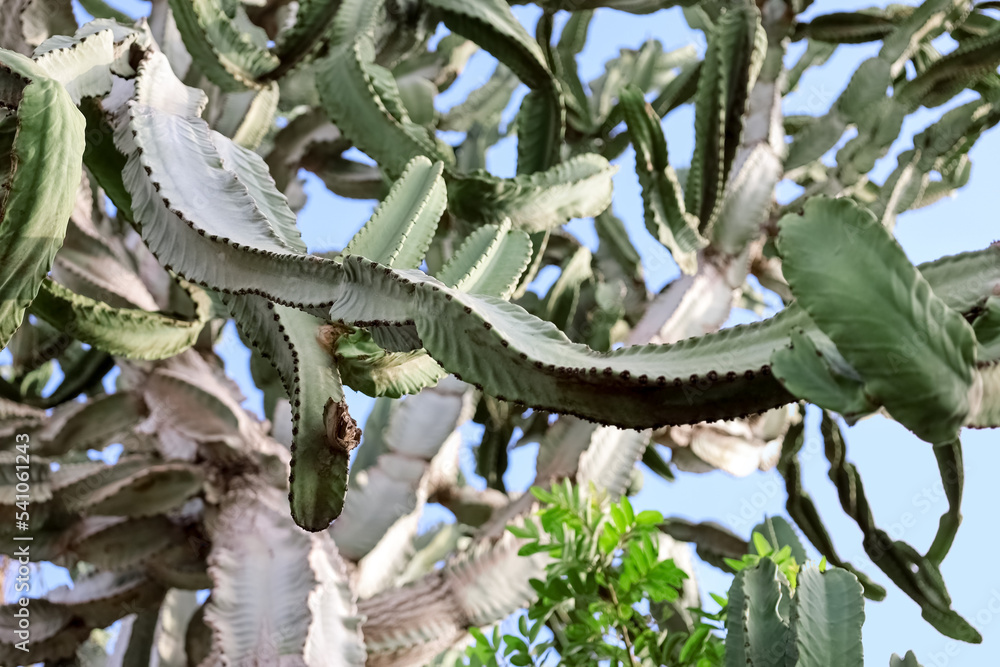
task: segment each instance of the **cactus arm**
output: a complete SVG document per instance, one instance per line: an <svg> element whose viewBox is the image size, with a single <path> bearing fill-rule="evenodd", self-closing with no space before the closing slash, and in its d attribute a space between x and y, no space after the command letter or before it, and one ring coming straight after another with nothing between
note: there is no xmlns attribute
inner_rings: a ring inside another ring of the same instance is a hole
<svg viewBox="0 0 1000 667"><path fill-rule="evenodd" d="M816 567L805 567L799 574L793 605L792 621L790 627L795 643L796 665L803 667L820 667L829 664L831 656L837 655L837 663L846 666L863 666L862 627L865 617L862 589L856 577L848 571L834 567L822 573Z"/></svg>
<svg viewBox="0 0 1000 667"><path fill-rule="evenodd" d="M0 345L6 346L21 322L26 308L36 296L65 235L66 226L74 205L81 174L81 163L84 141L84 121L62 84L46 77L43 71L26 57L0 49L0 60L7 70L0 74L3 81L0 90L5 106L16 108L16 132L4 132L5 162L1 170L6 192L0 213L0 285L4 286L0 309Z"/></svg>
<svg viewBox="0 0 1000 667"><path fill-rule="evenodd" d="M806 205L803 216L788 215L781 219L778 245L784 259L783 272L798 302L863 379L866 395L885 407L893 416L924 440L934 443L952 441L973 408L981 383L975 368L975 334L964 318L943 302L876 218L849 200L813 199Z"/></svg>
<svg viewBox="0 0 1000 667"><path fill-rule="evenodd" d="M194 320L182 320L164 314L129 308L116 308L73 292L48 278L42 284L40 291L30 307L30 312L60 330L94 347L119 356L135 359L162 359L174 356L194 345L211 314L211 301L199 287L187 286L187 292L194 302L196 311Z"/></svg>
<svg viewBox="0 0 1000 667"><path fill-rule="evenodd" d="M175 0L169 4L187 49L207 77L224 91L239 91L259 87L257 80L263 75L275 69L279 64L279 58L256 43L253 37L244 31L251 25L247 20L237 22L237 17L228 13L220 0ZM246 11L241 6L236 9L236 14Z"/></svg>
<svg viewBox="0 0 1000 667"><path fill-rule="evenodd" d="M649 232L669 249L674 259L685 273L694 273L697 265L696 252L708 243L698 232L698 218L686 211L680 184L668 160L667 146L663 133L660 119L645 101L641 90L633 84L623 90L620 96L620 102L636 154L636 169L642 189L645 221Z"/></svg>

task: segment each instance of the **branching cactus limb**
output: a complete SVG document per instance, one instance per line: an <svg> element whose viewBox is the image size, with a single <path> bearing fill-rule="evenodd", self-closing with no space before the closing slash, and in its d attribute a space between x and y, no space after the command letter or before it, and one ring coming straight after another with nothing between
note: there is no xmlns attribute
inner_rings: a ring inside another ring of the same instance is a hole
<svg viewBox="0 0 1000 667"><path fill-rule="evenodd" d="M970 180L969 151L998 120L996 22L985 9L952 0L798 21L794 5L685 3L685 19L707 37L704 62L690 46L667 53L656 40L622 52L585 88L576 68L595 7L650 14L664 4L642 0L547 3L532 37L502 0L414 3L312 0L297 3L155 2L147 25L90 0L83 7L100 19L77 29L66 2L17 2L0 19L0 170L7 195L0 209L0 334L14 361L0 380L0 434L29 433L40 461L61 467L37 473L37 554L102 572L78 582L79 599L56 591L37 658L69 659L93 627L114 620L106 602L127 597L132 628L122 655L143 665L169 633L191 663L265 661L358 664L365 659L346 574L324 529L345 509L332 530L372 615L363 633L373 665L424 661L477 625L494 621L530 599L539 563L522 561L504 526L531 511L531 497L512 498L499 489L512 432L540 442L538 482L591 480L619 494L633 484L633 467L641 457L669 476L671 469L720 467L741 474L775 464L781 433L789 431L779 464L788 484L790 513L831 563L844 567L801 484L794 448L803 427L783 406L805 399L852 421L881 410L933 444L949 503L927 555L887 538L875 525L833 417L823 422L833 478L846 511L862 528L869 555L943 633L974 642L976 634L954 611L939 572L961 522L961 426L1000 426L997 318L1000 258L996 247L912 267L890 237L900 215L955 191ZM609 210L616 159L631 142L635 147L647 226L687 273L650 304L636 251ZM451 386L456 410L426 442L390 434L417 424L408 417L356 458L356 499L348 492L348 456L359 435L346 411L342 385L417 408ZM289 398L289 452L270 439L221 376L211 346L230 317L270 369L269 404ZM374 216L344 250L310 255L295 223L306 196L296 175L304 166L340 195L383 200ZM882 42L824 116L782 118L783 95L843 43ZM477 390L502 414L477 454L494 487L482 493L456 485L456 428ZM869 174L915 109L938 107L968 87L980 97L948 111L919 134L881 185ZM785 311L761 323L719 332L750 272L784 299ZM441 115L434 107L478 44L503 64L469 102ZM695 105L696 153L686 174L668 161L660 120L690 100ZM239 579L280 562L300 575L273 609L233 602L260 582ZM517 176L505 178L486 172L486 150L507 133L517 133ZM413 538L420 507L436 498L467 523ZM215 586L211 603L170 630L172 592ZM248 525L288 537L271 562L237 538ZM593 253L558 228L573 217L596 217L601 247ZM669 466L650 449L648 427L667 427L676 451ZM115 466L82 460L84 450L114 443L126 450ZM549 293L536 300L527 287L547 265L562 271ZM783 178L799 184L805 193L787 206L774 204L774 185ZM531 89L506 130L500 117L520 81ZM797 65L784 72L785 42L806 37L810 45ZM789 641L780 659L814 660L805 643ZM857 132L827 165L819 159L853 127ZM552 40L555 9L571 10L561 38ZM947 32L959 46L943 56L930 43ZM372 510L370 496L382 490L400 502ZM466 133L457 148L443 142L438 130ZM453 33L428 49L428 40L441 22ZM13 479L4 479L1 508L10 513ZM101 383L114 366L122 372L108 396ZM281 512L289 472L293 520ZM855 571L871 599L886 592ZM45 388L58 365L66 376L53 393ZM476 592L502 583L505 595L493 600ZM773 615L746 631L779 630ZM353 145L378 164L363 164L346 153ZM788 618L786 638L811 614ZM274 643L270 630L294 617Z"/></svg>

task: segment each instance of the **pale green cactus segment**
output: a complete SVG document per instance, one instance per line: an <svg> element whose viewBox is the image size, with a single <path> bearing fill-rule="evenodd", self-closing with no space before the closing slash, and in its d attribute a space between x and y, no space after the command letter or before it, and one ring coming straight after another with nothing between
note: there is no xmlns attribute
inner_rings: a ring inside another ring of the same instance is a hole
<svg viewBox="0 0 1000 667"><path fill-rule="evenodd" d="M801 331L792 331L790 339L792 344L776 351L772 357L772 371L780 383L793 395L840 414L850 421L877 410L878 406L865 393L865 386L858 373L845 362L831 342L822 352L810 337Z"/></svg>
<svg viewBox="0 0 1000 667"><path fill-rule="evenodd" d="M860 64L845 89L826 115L810 124L797 134L789 149L785 162L785 170L795 169L819 159L824 154L835 146L849 125L854 123L861 128L876 129L879 122L885 122L886 111L883 105L887 99L887 89L892 83L889 63L879 58L871 58Z"/></svg>
<svg viewBox="0 0 1000 667"><path fill-rule="evenodd" d="M99 572L78 577L72 587L60 586L49 591L45 599L36 601L32 609L32 625L34 639L26 652L14 647L18 641L13 629L0 629L0 661L6 664L31 663L61 660L76 660L77 647L88 638L94 628L105 628L135 609L157 609L165 590L143 575L140 569L121 572ZM13 614L18 607L17 602L0 608L0 613Z"/></svg>
<svg viewBox="0 0 1000 667"><path fill-rule="evenodd" d="M726 667L743 666L747 664L759 664L770 667L784 664L788 633L788 613L790 592L788 582L770 558L762 558L757 565L742 570L736 574L728 594L729 605L726 620L727 637L725 663ZM785 612L785 616L779 615L779 602Z"/></svg>
<svg viewBox="0 0 1000 667"><path fill-rule="evenodd" d="M292 409L293 436L289 499L293 518L303 528L314 531L324 530L342 511L347 487L349 453L357 443L356 428L348 414L339 374L332 355L333 339L321 330L323 320L303 312L253 296L247 295L226 299L239 328L261 354L271 361L285 387Z"/></svg>
<svg viewBox="0 0 1000 667"><path fill-rule="evenodd" d="M359 255L393 268L412 269L419 266L431 243L440 218L444 212L447 201L445 184L442 175L443 166L441 162L434 163L422 156L418 156L409 163L384 200L379 204L371 218L345 247L344 254Z"/></svg>
<svg viewBox="0 0 1000 667"><path fill-rule="evenodd" d="M565 259L560 268L560 276L553 284L543 302L543 307L540 315L545 319L555 324L565 332L572 324L579 302L581 287L588 281L594 278L592 253L587 247L579 247Z"/></svg>
<svg viewBox="0 0 1000 667"><path fill-rule="evenodd" d="M794 642L797 660L794 664L800 667L824 667L830 664L831 656L836 656L837 664L851 667L863 665L862 627L865 617L862 586L854 575L844 569L832 567L823 572L814 567L805 567L799 573L793 601L790 629Z"/></svg>
<svg viewBox="0 0 1000 667"><path fill-rule="evenodd" d="M411 159L418 155L424 155L434 160L453 161L422 127L405 116L398 119L390 110L391 99L382 99L377 90L378 71L385 69L373 63L374 47L370 36L364 34L355 40L338 47L323 61L323 73L317 77L316 84L323 107L337 125L355 144L358 148L377 160L382 167L393 176L401 174Z"/></svg>
<svg viewBox="0 0 1000 667"><path fill-rule="evenodd" d="M865 618L861 584L853 574L841 568L831 567L822 572L813 566L800 570L794 592L772 559L764 557L756 564L737 573L729 592L729 611L727 615L726 666L733 667L749 664L764 667L781 667L792 664L804 667L823 667L830 664L830 655L838 655L838 663L850 667L859 667L864 664L860 630Z"/></svg>
<svg viewBox="0 0 1000 667"><path fill-rule="evenodd" d="M660 0L573 0L569 2L562 0L561 4L568 6L563 7L574 11L607 8L639 15L649 14L663 9L666 5ZM693 0L679 0L670 4L685 6L693 5Z"/></svg>
<svg viewBox="0 0 1000 667"><path fill-rule="evenodd" d="M99 516L85 518L75 534L70 549L77 558L92 564L103 570L122 570L140 565L178 539L178 530L164 515L137 519Z"/></svg>
<svg viewBox="0 0 1000 667"><path fill-rule="evenodd" d="M558 162L565 132L566 108L560 95L554 93L554 87L530 91L522 101L517 118L518 151L517 162L517 173L528 174L544 171Z"/></svg>
<svg viewBox="0 0 1000 667"><path fill-rule="evenodd" d="M126 358L152 360L169 358L193 346L211 315L211 299L199 288L189 284L184 286L195 307L195 317L188 321L160 313L130 308L116 308L74 292L46 278L30 308L30 312L65 333L98 349Z"/></svg>
<svg viewBox="0 0 1000 667"><path fill-rule="evenodd" d="M533 232L550 230L578 217L593 217L610 206L613 186L612 177L618 169L605 159L595 154L584 154L570 159L545 171L517 176L511 179L501 179L481 171L452 179L449 185L449 208L457 217L476 223L499 223L508 218L516 229Z"/></svg>
<svg viewBox="0 0 1000 667"><path fill-rule="evenodd" d="M74 43L70 46L46 51L40 55L36 54L36 62L49 76L63 84L75 104L79 104L82 96L95 97L102 96L110 92L112 86L111 65L114 55L112 30L105 30Z"/></svg>
<svg viewBox="0 0 1000 667"><path fill-rule="evenodd" d="M897 654L893 654L890 659L890 667L923 667L918 661L915 654L911 651L907 651L904 657L900 658Z"/></svg>
<svg viewBox="0 0 1000 667"><path fill-rule="evenodd" d="M702 229L709 227L720 209L725 185L742 133L743 117L751 89L761 68L766 47L766 36L761 25L759 12L754 5L739 4L728 9L720 18L708 36L708 47L698 83L695 123L696 142L685 190L685 208L698 218Z"/></svg>
<svg viewBox="0 0 1000 667"><path fill-rule="evenodd" d="M428 9L438 12L446 26L452 31L471 39L506 65L530 88L539 89L553 84L542 50L511 12L507 3L502 0L427 0Z"/></svg>
<svg viewBox="0 0 1000 667"><path fill-rule="evenodd" d="M272 52L281 62L266 78L277 78L294 67L299 62L306 59L315 51L322 39L330 29L335 16L342 5L343 0L304 0L299 2L295 15L295 23L278 35L275 46Z"/></svg>
<svg viewBox="0 0 1000 667"><path fill-rule="evenodd" d="M257 149L267 134L273 127L280 97L278 84L274 82L262 89L229 94L225 96L224 103L225 107L220 118L215 125L216 130L232 139L235 144L250 150Z"/></svg>
<svg viewBox="0 0 1000 667"><path fill-rule="evenodd" d="M251 664L256 661L268 664L292 663L307 667L363 667L366 657L365 648L344 565L329 535L304 533L291 522L276 489L264 487L232 491L223 498L209 558L209 571L213 584L211 597L205 606L204 619L212 633L211 648L215 656L223 656L234 664Z"/></svg>
<svg viewBox="0 0 1000 667"><path fill-rule="evenodd" d="M791 607L791 591L788 581L770 558L760 560L758 567L747 569L742 582L744 601L737 621L743 624L743 643L748 645L745 649L745 661L752 665L770 666L777 667L785 663L789 634L788 624ZM729 642L727 641L727 662L731 662ZM735 653L739 654L740 644L737 640L734 644Z"/></svg>
<svg viewBox="0 0 1000 667"><path fill-rule="evenodd" d="M473 232L439 272L437 277L445 284L467 293L493 296L506 300L510 298L530 259L532 248L528 235L518 230L512 230L508 221L500 225L486 225Z"/></svg>
<svg viewBox="0 0 1000 667"><path fill-rule="evenodd" d="M157 165L147 174L134 145L148 139L147 125L134 122L141 111L143 119L167 112L135 104L128 110L138 134L134 141L125 126L116 133L116 142L128 157L124 178L133 196L143 238L162 262L189 279L235 293L255 292L277 302L307 308L330 308L330 318L359 326L381 323L415 323L427 350L446 370L466 374L494 394L536 405L545 396L545 408L557 408L562 394L574 397L566 411L631 427L668 423L680 419L728 418L773 407L791 398L768 373L772 352L787 345L790 331L799 326L815 332L804 313L793 308L764 324L738 328L674 347L641 348L604 355L568 343L562 335L516 307L449 290L450 302L422 272L393 269L356 257L344 264L292 252L275 231L253 235L254 226L220 215L185 223L170 208L205 217L177 183L212 180L201 170L217 168L193 158L180 169ZM963 312L972 308L1000 282L1000 264L996 248L965 255L961 260L945 259L925 267L939 276L931 282L948 305ZM456 350L455 328L465 322L487 345L470 360L471 348ZM197 98L175 94L159 103L171 109L198 109ZM603 398L609 385L622 390L622 403L628 404L616 416L614 407ZM446 307L431 318L420 304L442 301ZM177 201L163 202L168 181L160 173L178 180L170 188ZM966 267L979 272L984 281L975 285L966 279ZM519 329L516 341L495 335L499 330ZM140 65L140 93L150 71ZM664 393L674 395L672 408L660 402ZM211 225L214 239L195 231ZM569 369L584 371L572 380L565 375ZM268 251L255 246L261 237L270 245ZM435 346L428 346L424 331L432 332ZM633 403L627 396L644 396L643 401ZM753 381L755 398L747 396ZM554 169L572 167L573 160ZM381 298L370 298L372 288ZM688 414L691 403L698 414Z"/></svg>
<svg viewBox="0 0 1000 667"><path fill-rule="evenodd" d="M182 462L136 461L133 465L117 465L110 469L107 475L94 475L59 493L60 500L71 498L71 508L91 514L132 517L136 518L156 515L177 507L201 490L204 480L204 472L198 465ZM100 477L101 484L95 487L88 479Z"/></svg>
<svg viewBox="0 0 1000 667"><path fill-rule="evenodd" d="M1000 427L1000 361L994 361L983 365L979 369L979 374L982 380L982 396L979 407L967 424L973 428L995 428Z"/></svg>
<svg viewBox="0 0 1000 667"><path fill-rule="evenodd" d="M0 303L0 345L5 346L21 323L25 310L37 294L65 235L67 222L73 209L81 176L85 122L66 90L60 83L46 77L41 69L30 60L13 52L0 50L0 61L10 72L2 89L4 106L16 108L16 132L3 134L11 137L7 162L2 168L6 193L0 211L0 283L4 297Z"/></svg>
<svg viewBox="0 0 1000 667"><path fill-rule="evenodd" d="M1000 359L1000 296L991 296L986 301L983 307L983 312L979 314L973 322L973 327L977 341L978 359L982 360L993 359Z"/></svg>
<svg viewBox="0 0 1000 667"><path fill-rule="evenodd" d="M785 78L784 87L785 92L792 91L796 89L802 76L809 68L822 65L831 57L836 49L836 45L822 41L809 39L805 51L792 67L788 68ZM787 129L789 116L786 116L786 129Z"/></svg>
<svg viewBox="0 0 1000 667"><path fill-rule="evenodd" d="M961 43L957 49L936 61L912 80L904 84L899 94L900 100L912 109L922 106L930 108L941 105L966 88L971 87L981 78L992 74L995 78L997 68L1000 64L1000 30L994 30L983 37Z"/></svg>
<svg viewBox="0 0 1000 667"><path fill-rule="evenodd" d="M1000 121L1000 107L988 101L978 100L948 111L936 122L914 137L912 149L899 154L897 167L879 190L879 198L870 205L871 210L882 219L882 223L891 230L899 213L923 205L934 196L932 188L936 186L946 188L945 193L966 184L969 174L967 152L979 135ZM931 170L941 173L942 181L930 181Z"/></svg>
<svg viewBox="0 0 1000 667"><path fill-rule="evenodd" d="M109 20L95 20L79 28L72 37L59 35L49 38L35 49L34 60L42 71L65 86L75 104L79 105L84 97L100 97L110 92L112 87L112 75L127 77L134 76L135 72L130 63L129 58L132 47L149 48L151 37L148 31L128 27Z"/></svg>
<svg viewBox="0 0 1000 667"><path fill-rule="evenodd" d="M437 128L444 131L469 132L475 123L487 126L497 123L510 100L512 94L519 84L517 77L510 69L500 63L485 84L468 95L466 100L452 108L441 118Z"/></svg>
<svg viewBox="0 0 1000 667"><path fill-rule="evenodd" d="M604 354L570 342L559 329L500 299L462 293L414 271L388 276L379 266L370 267L365 259L346 257L343 267L351 283L364 284L386 295L397 293L402 304L383 303L383 311L402 311L408 303L419 337L430 355L447 370L457 372L492 395L547 410L555 409L611 424L640 428L668 423L679 418L682 410L695 420L759 411L788 400L788 395L773 381L766 366L771 350L767 349L763 364L746 373L706 372L704 368L726 358L702 358L700 344L707 343L709 348L728 343L706 337L672 346L636 347ZM331 319L353 320L348 303L338 300L331 312ZM375 313L359 302L360 318L370 317ZM709 391L717 392L715 402L702 403ZM748 331L730 330L721 336L725 339ZM754 344L745 339L740 352L751 350ZM748 387L754 381L751 399ZM599 385L604 391L591 393Z"/></svg>
<svg viewBox="0 0 1000 667"><path fill-rule="evenodd" d="M140 164L159 188L156 193L177 214L208 235L226 237L232 232L234 241L270 252L301 250L301 241L294 245L287 240L294 227L294 217L284 197L275 190L263 160L259 155L235 145L227 138L211 129L197 114L201 101L194 89L187 88L174 77L164 56L152 53L141 63L135 91L135 103L128 110L134 144L141 152ZM213 194L211 199L202 193L207 186ZM237 237L236 225L246 237Z"/></svg>
<svg viewBox="0 0 1000 667"><path fill-rule="evenodd" d="M803 36L815 41L836 44L856 44L881 40L896 29L895 15L885 10L862 10L857 12L835 12L818 16L808 22L797 27L796 37Z"/></svg>
<svg viewBox="0 0 1000 667"><path fill-rule="evenodd" d="M969 13L971 6L966 0L927 0L918 6L902 21L898 25L897 29L885 38L879 57L890 64L892 76L897 77L904 71L905 63L917 53L923 44L929 42L944 32L950 24L959 24Z"/></svg>
<svg viewBox="0 0 1000 667"><path fill-rule="evenodd" d="M279 64L279 59L258 42L248 30L252 27L241 5L225 3L221 0L171 0L170 6L182 38L188 51L208 78L225 92L234 92L259 87L258 79L275 69Z"/></svg>
<svg viewBox="0 0 1000 667"><path fill-rule="evenodd" d="M91 449L99 450L119 440L136 426L144 415L145 406L130 392L122 392L91 399L85 404L72 404L65 419L55 418L65 406L58 407L53 413L53 418L37 434L37 451L41 454L52 456Z"/></svg>
<svg viewBox="0 0 1000 667"><path fill-rule="evenodd" d="M918 436L935 444L953 440L973 409L977 394L975 369L976 353L974 332L962 315L945 304L873 215L848 199L813 198L806 204L802 215L786 215L779 223L778 246L784 260L783 271L799 304L864 380L866 393Z"/></svg>
<svg viewBox="0 0 1000 667"><path fill-rule="evenodd" d="M368 332L359 329L338 336L334 347L334 357L344 384L369 396L399 398L404 395L413 394L426 387L434 385L448 373L422 350L403 352L387 352L376 344Z"/></svg>
<svg viewBox="0 0 1000 667"><path fill-rule="evenodd" d="M699 220L686 211L683 192L675 173L669 162L666 141L663 134L660 119L645 101L641 90L631 85L623 90L620 96L620 102L636 154L636 169L642 190L646 226L650 233L668 249L683 272L693 274L697 268L696 252L709 243L698 232Z"/></svg>

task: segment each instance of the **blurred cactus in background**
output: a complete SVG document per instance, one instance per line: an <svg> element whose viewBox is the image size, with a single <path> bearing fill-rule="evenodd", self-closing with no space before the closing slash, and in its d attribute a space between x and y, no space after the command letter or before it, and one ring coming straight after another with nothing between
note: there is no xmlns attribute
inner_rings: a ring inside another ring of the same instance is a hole
<svg viewBox="0 0 1000 667"><path fill-rule="evenodd" d="M99 0L81 2L94 20L78 26L69 0L5 0L0 11L0 343L7 349L0 375L0 530L11 545L19 512L30 512L31 558L67 567L75 583L31 602L31 650L19 651L13 603L0 611L0 664L396 666L455 663L476 630L478 652L498 645L480 631L539 601L539 587L576 537L552 526L563 520L590 526L590 544L664 574L644 643L578 655L576 664L861 665L862 596L879 601L888 591L839 556L800 480L805 404L822 409L820 431L841 505L863 534L864 551L937 631L966 642L982 637L953 607L940 570L961 522L962 468L960 429L1000 427L1000 245L913 265L892 236L898 215L952 194L970 180L969 150L1000 118L1000 26L991 3L943 0L797 19L810 0L536 0L542 14L531 35L502 0L153 0L147 17L129 16ZM897 421L933 448L949 505L925 554L878 528L840 428L876 412ZM721 469L738 476L777 467L788 485L787 513L826 561L808 567L795 528L775 517L759 527L756 547L717 525L625 511L640 461L654 474ZM576 68L595 9L645 14L676 5L708 46L667 51L654 39L607 62L604 75L585 84ZM342 250L309 253L296 222L305 196L299 170L311 171L339 196L380 201L371 218ZM638 252L612 209L615 162L632 145L645 225L683 272L658 294L648 293ZM880 44L823 114L785 117L781 104L807 70L826 61L840 44ZM252 381L263 394L266 419L249 412L214 347L231 319L251 354ZM701 607L687 543L707 562L737 574L719 625L710 627L688 609ZM499 61L490 80L444 114L434 105L478 48ZM914 112L940 106L965 94L916 137L881 185L869 176ZM686 104L694 106L694 154L686 169L671 164L660 119ZM534 495L508 493L503 481L510 447L538 442ZM784 306L774 317L722 330L733 307L761 302L759 285ZM517 137L516 176L487 172L486 151L508 133ZM486 488L469 483L459 466L465 424L483 425L474 461ZM361 427L349 413L344 386L378 399ZM599 245L589 249L563 228L576 218L593 219ZM428 502L450 509L456 521L418 532ZM774 190L782 180L800 186L801 197L779 205ZM500 117L522 83L528 89L511 124ZM87 456L113 443L124 449L113 465ZM562 546L541 548L536 513ZM627 519L616 536L600 538L597 526L617 525L616 511ZM786 68L786 47L805 40L803 56ZM124 618L111 656L104 629ZM555 266L559 278L539 291L536 277ZM569 623L553 610L544 623L554 633ZM943 34L956 44L947 54L933 46ZM30 479L30 509L18 496Z"/></svg>

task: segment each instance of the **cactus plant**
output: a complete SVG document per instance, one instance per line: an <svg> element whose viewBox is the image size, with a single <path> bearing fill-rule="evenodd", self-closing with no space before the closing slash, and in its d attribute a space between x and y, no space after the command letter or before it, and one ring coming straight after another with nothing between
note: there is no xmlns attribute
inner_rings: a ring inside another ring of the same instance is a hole
<svg viewBox="0 0 1000 667"><path fill-rule="evenodd" d="M899 216L959 190L970 178L969 150L1000 120L999 27L988 6L949 1L801 18L803 0L545 1L533 36L503 0L153 1L148 17L133 16L96 0L81 3L95 19L78 26L68 0L24 0L0 11L0 341L7 351L0 376L0 533L12 539L21 505L17 457L30 441L32 555L69 568L77 584L35 601L32 649L22 654L9 606L0 612L0 662L82 660L103 650L102 629L123 618L116 661L201 664L409 665L427 663L531 601L544 561L516 555L522 543L504 527L523 524L536 502L504 488L508 446L537 442L536 486L572 479L619 497L634 488L637 462L663 475L720 468L739 475L776 466L787 482L789 515L833 567L802 572L794 592L767 561L738 573L730 600L731 661L829 663L833 646L860 661L860 595L881 600L888 592L839 556L800 478L805 403L825 411L820 431L842 507L864 533L867 553L938 631L969 642L982 637L953 607L940 570L961 522L961 429L1000 427L1000 245L913 265L892 236ZM838 425L877 413L893 418L934 449L949 506L925 555L877 527ZM646 14L676 4L707 46L667 51L654 39L609 61L603 75L585 84L576 65L596 10ZM370 218L343 249L310 252L296 220L305 198L298 170L309 170L340 196L380 200ZM683 272L658 295L648 294L638 251L611 206L618 157L633 146L645 227ZM843 44L879 44L823 116L784 116L781 103L800 78ZM214 347L230 320L251 352L252 380L265 396L265 415L249 413ZM718 526L667 518L662 529L720 567L744 551L741 539ZM971 90L915 138L880 185L870 175L914 113L940 106ZM444 114L436 104L478 48L498 61L484 85ZM694 107L695 152L687 169L672 164L661 119L687 103ZM737 299L752 300L751 278L782 300L781 312L751 324L722 329ZM516 174L503 177L486 170L486 151L508 133L517 136ZM458 463L468 422L485 427L474 452L486 489L468 483ZM451 510L458 523L420 533L423 507L436 502ZM363 427L350 415L346 387L378 399ZM575 218L593 218L599 245L586 248L563 227ZM774 190L783 179L802 186L801 197L779 205ZM772 519L761 532L788 543L793 529ZM540 295L537 279L546 267L559 267L560 278ZM808 45L798 62L785 68L786 46L804 39ZM124 451L112 464L87 458L115 443ZM510 123L503 113L521 83L528 89ZM933 44L945 34L957 44L945 55ZM206 588L211 596L199 606L190 592ZM442 132L465 133L454 147ZM557 38L554 19L570 14Z"/></svg>

